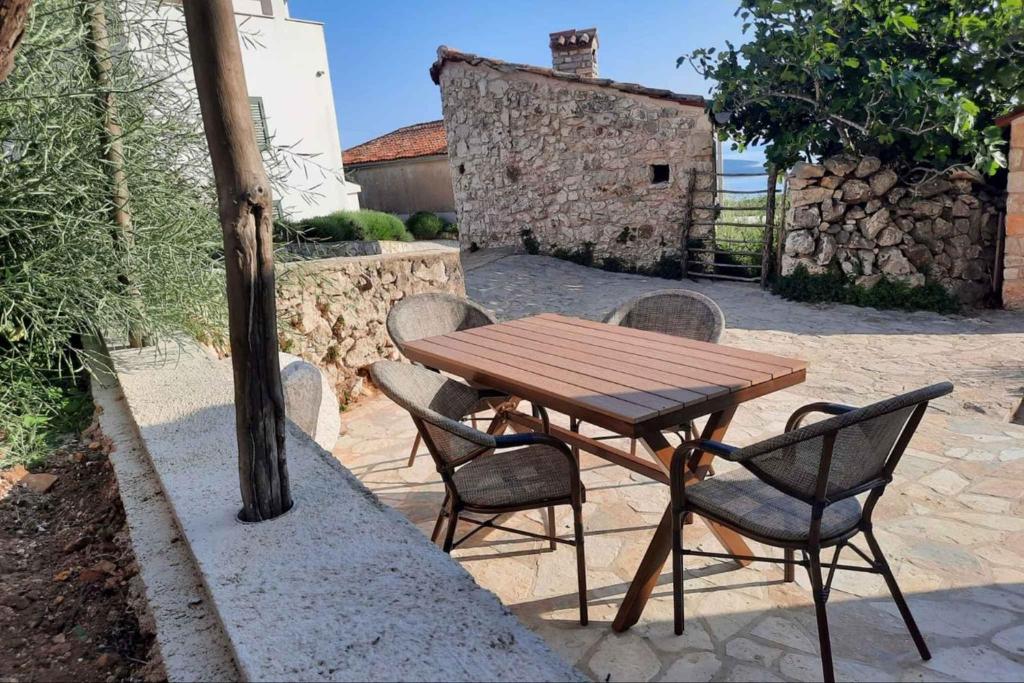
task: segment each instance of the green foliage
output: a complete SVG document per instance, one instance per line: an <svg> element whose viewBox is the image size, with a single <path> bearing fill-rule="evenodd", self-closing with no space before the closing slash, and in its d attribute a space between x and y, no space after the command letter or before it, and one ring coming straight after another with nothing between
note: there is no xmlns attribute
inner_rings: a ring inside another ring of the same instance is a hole
<svg viewBox="0 0 1024 683"><path fill-rule="evenodd" d="M921 287L912 287L900 281L884 278L870 288L856 285L838 269L832 269L820 274L811 274L803 265L799 265L792 274L777 278L771 287L774 293L791 300L814 303L821 302L841 303L881 309L922 310L946 314L957 312L960 308L959 301L938 283L927 283Z"/></svg>
<svg viewBox="0 0 1024 683"><path fill-rule="evenodd" d="M130 327L156 339L184 330L209 335L224 329L223 272L217 261L221 242L213 193L209 183L209 164L195 96L170 80L187 50L183 25L136 21L137 15L157 0L108 0L107 15L111 35L114 95L119 111L133 229L130 241L114 226L110 168L104 158L101 94L91 72L87 14L92 4L71 0L36 0L13 73L0 87L0 261L3 283L0 292L0 466L37 457L82 413L82 367L76 339L101 332L109 339L123 338Z"/></svg>
<svg viewBox="0 0 1024 683"><path fill-rule="evenodd" d="M540 244L534 235L531 229L527 228L520 231L520 236L525 250L528 254L535 255L540 253Z"/></svg>
<svg viewBox="0 0 1024 683"><path fill-rule="evenodd" d="M395 215L377 211L362 210L358 211L339 211L327 215L302 220L297 223L297 227L301 230L306 238L334 241L370 240L413 241L413 236L406 229L404 224Z"/></svg>
<svg viewBox="0 0 1024 683"><path fill-rule="evenodd" d="M720 131L722 138L736 141L738 148L767 143L767 159L783 167L803 157L828 155L843 150L874 154L909 167L970 165L990 174L1006 165L1002 137L992 120L1011 105L1024 99L1024 65L1019 46L1024 43L1024 11L1021 0L928 0L912 3L901 0L741 0L737 12L751 41L739 47L727 42L727 49L699 48L678 62L690 61L702 75L718 83L711 102L712 112L732 114Z"/></svg>
<svg viewBox="0 0 1024 683"><path fill-rule="evenodd" d="M430 240L434 239L445 230L446 222L434 213L421 211L413 214L406 220L405 225L409 232L418 240Z"/></svg>
<svg viewBox="0 0 1024 683"><path fill-rule="evenodd" d="M579 247L572 249L563 247L559 247L552 249L551 255L556 258L573 262L583 266L589 267L594 265L594 251L595 243L590 241L586 241Z"/></svg>

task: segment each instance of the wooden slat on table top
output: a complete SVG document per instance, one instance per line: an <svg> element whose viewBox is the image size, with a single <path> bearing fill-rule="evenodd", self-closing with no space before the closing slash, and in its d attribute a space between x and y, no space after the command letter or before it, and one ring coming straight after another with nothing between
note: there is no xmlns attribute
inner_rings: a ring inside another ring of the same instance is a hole
<svg viewBox="0 0 1024 683"><path fill-rule="evenodd" d="M727 363L736 364L740 361L758 363L764 366L781 368L787 371L806 370L807 362L797 359L756 352L720 344L696 341L670 335L650 332L619 326L614 326L587 320L572 318L556 314L544 313L523 320L551 321L573 328L586 328L601 336L621 336L630 338L638 343L653 342L666 346L688 348L695 352L711 353L720 358L727 357ZM742 365L746 367L758 368L750 365Z"/></svg>
<svg viewBox="0 0 1024 683"><path fill-rule="evenodd" d="M497 326L486 326L458 333L476 337L481 336L505 341L537 354L549 355L555 358L573 359L593 366L598 372L607 370L660 381L668 385L686 389L702 395L714 394L749 385L750 381L720 375L659 360L655 358L637 356L635 347L612 343L613 349L558 336L526 327L514 327L511 322Z"/></svg>
<svg viewBox="0 0 1024 683"><path fill-rule="evenodd" d="M409 357L428 366L448 371L474 381L513 392L518 396L529 400L535 397L546 399L541 404L569 414L582 413L581 408L614 419L634 424L657 416L659 412L619 398L598 393L543 375L524 371L517 368L451 347L449 338L436 337L407 343L406 348ZM588 420L600 425L599 420Z"/></svg>
<svg viewBox="0 0 1024 683"><path fill-rule="evenodd" d="M772 384L781 377L802 375L806 364L797 360L555 315L545 314L411 342L407 346L407 355L413 360L504 390L599 425L636 425L650 420L663 421L682 411L690 415L700 404L719 405L734 392L738 396L759 395L758 387Z"/></svg>
<svg viewBox="0 0 1024 683"><path fill-rule="evenodd" d="M493 347L501 344L473 343L469 342L459 333L445 336L444 345L448 348L506 365L513 368L570 384L594 393L615 397L644 407L657 414L680 407L679 401L650 393L592 375L586 372L578 372L561 365L548 364L520 355L512 355L506 350Z"/></svg>
<svg viewBox="0 0 1024 683"><path fill-rule="evenodd" d="M549 321L539 321L530 318L501 324L500 329L510 334L535 339L539 337L554 345L568 345L576 350L583 349L616 362L624 360L663 372L669 372L693 379L728 387L733 390L771 379L771 372L728 365L705 354L699 357L690 351L681 353L679 349L669 350L639 346L631 339L595 336L584 329L578 332Z"/></svg>
<svg viewBox="0 0 1024 683"><path fill-rule="evenodd" d="M550 367L569 371L594 378L598 378L622 387L617 393L637 390L657 395L669 400L672 408L705 400L708 395L728 391L719 385L709 386L705 383L701 391L692 390L684 385L666 383L659 378L644 376L642 368L635 368L642 373L630 372L631 368L618 365L607 366L595 363L595 358L584 353L576 354L570 351L560 351L557 346L535 342L503 334L500 330L492 329L487 326L452 334L451 338L490 349L508 358L508 363L520 367L519 359L542 363Z"/></svg>

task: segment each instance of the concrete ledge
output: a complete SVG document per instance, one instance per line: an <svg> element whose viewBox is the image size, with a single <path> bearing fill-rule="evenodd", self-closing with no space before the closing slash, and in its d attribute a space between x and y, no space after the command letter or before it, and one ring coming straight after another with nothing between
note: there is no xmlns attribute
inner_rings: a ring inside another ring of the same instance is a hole
<svg viewBox="0 0 1024 683"><path fill-rule="evenodd" d="M583 680L580 674L554 654L540 638L523 627L493 595L476 585L467 572L433 545L399 513L382 505L356 478L292 424L289 431L288 458L296 508L278 520L247 526L234 520L241 503L238 491L230 361L213 359L192 343L173 348L119 351L111 354L117 375L144 448L195 561L213 607L222 624L242 678L252 680Z"/></svg>

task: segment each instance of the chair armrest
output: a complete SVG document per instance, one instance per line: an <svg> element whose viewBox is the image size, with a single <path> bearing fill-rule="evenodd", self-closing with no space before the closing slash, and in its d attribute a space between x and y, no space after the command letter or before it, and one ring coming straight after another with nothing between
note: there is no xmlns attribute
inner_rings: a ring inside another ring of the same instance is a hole
<svg viewBox="0 0 1024 683"><path fill-rule="evenodd" d="M834 416L844 414L857 409L856 407L841 404L825 402L815 402L803 406L794 411L787 422L785 429L786 432L792 431L800 427L800 424L807 415L818 412Z"/></svg>
<svg viewBox="0 0 1024 683"><path fill-rule="evenodd" d="M715 441L706 439L697 439L682 442L676 449L671 460L670 471L670 488L672 492L673 506L680 510L685 496L685 474L688 462L693 454L699 451L713 454L735 462L739 461L733 455L739 448Z"/></svg>

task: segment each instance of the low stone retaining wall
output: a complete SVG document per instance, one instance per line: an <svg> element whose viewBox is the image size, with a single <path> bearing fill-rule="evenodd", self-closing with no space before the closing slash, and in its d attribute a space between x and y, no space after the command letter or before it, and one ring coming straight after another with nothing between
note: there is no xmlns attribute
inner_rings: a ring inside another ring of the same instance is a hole
<svg viewBox="0 0 1024 683"><path fill-rule="evenodd" d="M918 286L930 280L942 284L966 304L979 305L991 291L999 213L1005 203L1002 194L964 171L913 185L904 182L894 170L883 166L876 157L856 158L840 154L819 164L799 163L791 170L782 273L789 274L801 263L811 272L822 272L834 263L864 286L872 286L884 276Z"/></svg>
<svg viewBox="0 0 1024 683"><path fill-rule="evenodd" d="M458 251L459 247L458 240L423 240L410 242L372 240L366 241L318 242L300 242L288 243L284 249L289 253L304 258L317 259L339 257L363 256L451 249Z"/></svg>
<svg viewBox="0 0 1024 683"><path fill-rule="evenodd" d="M343 405L361 390L362 370L379 358L398 358L398 352L389 339L386 328L386 318L392 304L408 295L433 291L443 291L465 296L465 287L459 252L455 250L420 251L370 256L332 258L280 264L277 275L277 304L281 350L298 356L320 367L326 374Z"/></svg>

